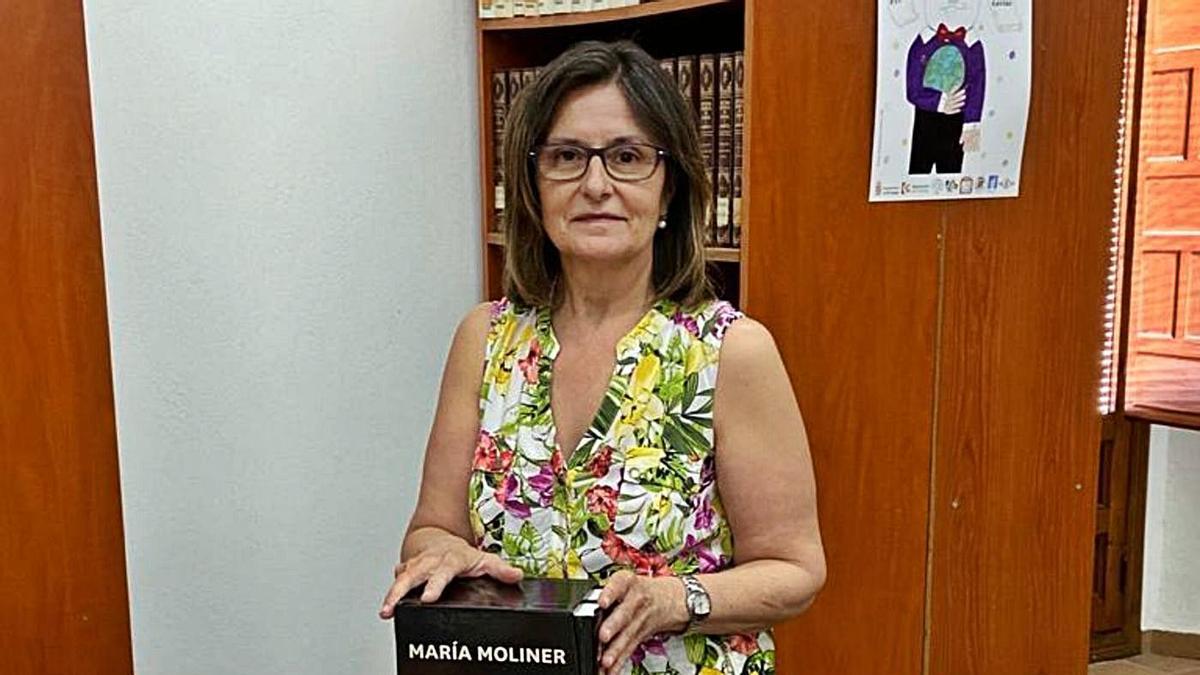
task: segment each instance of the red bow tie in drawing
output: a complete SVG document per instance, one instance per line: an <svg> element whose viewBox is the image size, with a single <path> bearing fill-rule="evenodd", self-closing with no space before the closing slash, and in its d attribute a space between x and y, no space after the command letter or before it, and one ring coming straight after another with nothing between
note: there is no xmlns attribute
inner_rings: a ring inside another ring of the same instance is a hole
<svg viewBox="0 0 1200 675"><path fill-rule="evenodd" d="M937 31L937 37L943 42L960 41L964 41L967 32L966 28L961 26L952 31L944 24L939 24Z"/></svg>

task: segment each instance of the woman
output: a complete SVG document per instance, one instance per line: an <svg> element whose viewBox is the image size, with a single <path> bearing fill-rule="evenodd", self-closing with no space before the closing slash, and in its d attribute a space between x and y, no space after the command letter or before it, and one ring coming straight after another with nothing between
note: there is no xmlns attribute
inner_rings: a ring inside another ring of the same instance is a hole
<svg viewBox="0 0 1200 675"><path fill-rule="evenodd" d="M513 106L506 135L506 299L475 308L456 331L428 444L419 499L380 616L390 618L395 601L424 582L423 601L434 601L453 577L487 575L509 583L528 575L603 580L602 668L603 673L774 673L774 646L769 626L804 611L824 582L825 567L816 514L814 481L802 420L780 357L767 329L714 298L705 277L703 233L709 190L692 112L652 58L632 43L579 43L550 64Z"/></svg>

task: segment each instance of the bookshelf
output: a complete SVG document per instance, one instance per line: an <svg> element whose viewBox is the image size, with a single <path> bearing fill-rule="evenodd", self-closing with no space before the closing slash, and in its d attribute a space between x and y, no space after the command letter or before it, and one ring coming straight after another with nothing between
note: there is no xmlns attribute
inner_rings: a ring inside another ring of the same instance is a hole
<svg viewBox="0 0 1200 675"><path fill-rule="evenodd" d="M497 217L492 198L495 183L493 173L495 159L492 78L494 73L544 65L575 42L591 39L606 40L631 39L657 59L745 51L745 0L659 0L632 6L567 14L497 19L476 19L478 60L480 143L480 165L483 285L484 296L490 300L501 296L504 256L502 235L497 231ZM748 226L743 221L740 246L718 245L706 247L711 277L719 296L741 306L742 260L745 254ZM749 106L748 97L743 98L746 111Z"/></svg>
<svg viewBox="0 0 1200 675"><path fill-rule="evenodd" d="M534 17L519 17L499 19L486 19L480 21L482 30L513 30L571 26L593 25L617 21L634 20L645 17L690 11L714 5L726 5L741 4L736 0L659 0L632 6L585 12L580 12Z"/></svg>

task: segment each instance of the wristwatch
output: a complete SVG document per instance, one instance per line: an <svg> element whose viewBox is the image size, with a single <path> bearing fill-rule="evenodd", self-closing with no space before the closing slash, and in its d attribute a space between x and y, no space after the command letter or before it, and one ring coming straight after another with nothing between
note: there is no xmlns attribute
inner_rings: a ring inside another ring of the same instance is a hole
<svg viewBox="0 0 1200 675"><path fill-rule="evenodd" d="M692 632L696 626L708 618L711 612L711 598L702 584L693 575L684 575L680 577L685 589L685 603L690 619L688 624L683 632Z"/></svg>

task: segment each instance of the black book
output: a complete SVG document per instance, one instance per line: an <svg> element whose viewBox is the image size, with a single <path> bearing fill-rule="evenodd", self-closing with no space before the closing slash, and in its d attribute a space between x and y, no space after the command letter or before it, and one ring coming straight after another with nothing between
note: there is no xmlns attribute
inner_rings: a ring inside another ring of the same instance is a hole
<svg viewBox="0 0 1200 675"><path fill-rule="evenodd" d="M394 621L399 675L594 675L597 671L598 628L601 616L597 602L601 588L591 580L524 579L518 584L506 584L486 578L452 580L438 601L428 604L419 603L420 586L396 604Z"/></svg>
<svg viewBox="0 0 1200 675"><path fill-rule="evenodd" d="M504 71L493 72L492 89L492 110L493 114L492 127L493 151L493 197L494 219L491 225L490 229L495 231L500 229L505 206L503 142L508 106L508 76Z"/></svg>

